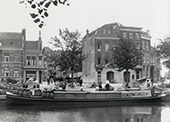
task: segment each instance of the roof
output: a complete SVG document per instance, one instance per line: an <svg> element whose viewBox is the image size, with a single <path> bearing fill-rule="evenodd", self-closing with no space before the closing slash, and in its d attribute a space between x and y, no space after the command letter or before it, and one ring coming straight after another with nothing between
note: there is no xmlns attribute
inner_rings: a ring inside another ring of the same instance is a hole
<svg viewBox="0 0 170 122"><path fill-rule="evenodd" d="M112 23L110 24L106 24L95 30L88 34L88 37L96 35L94 36L109 36L107 35L117 37L119 36L119 31L118 30L119 28L118 27L123 25L116 23Z"/></svg>
<svg viewBox="0 0 170 122"><path fill-rule="evenodd" d="M0 38L1 46L4 47L21 48L22 46L22 33L16 33L4 32L0 32Z"/></svg>
<svg viewBox="0 0 170 122"><path fill-rule="evenodd" d="M25 49L28 50L38 50L38 41L25 41Z"/></svg>
<svg viewBox="0 0 170 122"><path fill-rule="evenodd" d="M120 35L120 30L128 29L133 30L139 31L143 28L139 27L125 26L121 24L116 22L117 23L114 23L106 24L95 30L88 34L85 34L87 35L83 38L94 36L97 37L95 36L100 36L104 37L105 36L116 37L120 37L121 33Z"/></svg>
<svg viewBox="0 0 170 122"><path fill-rule="evenodd" d="M19 33L5 32L0 32L0 39L8 39L21 40L22 39L22 35L23 34Z"/></svg>

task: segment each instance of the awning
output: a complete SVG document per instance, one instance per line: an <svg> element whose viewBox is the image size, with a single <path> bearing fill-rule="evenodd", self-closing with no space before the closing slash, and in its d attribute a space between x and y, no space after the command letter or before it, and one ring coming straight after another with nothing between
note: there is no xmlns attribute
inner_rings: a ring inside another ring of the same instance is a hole
<svg viewBox="0 0 170 122"><path fill-rule="evenodd" d="M142 65L138 65L133 69L143 69L143 66Z"/></svg>

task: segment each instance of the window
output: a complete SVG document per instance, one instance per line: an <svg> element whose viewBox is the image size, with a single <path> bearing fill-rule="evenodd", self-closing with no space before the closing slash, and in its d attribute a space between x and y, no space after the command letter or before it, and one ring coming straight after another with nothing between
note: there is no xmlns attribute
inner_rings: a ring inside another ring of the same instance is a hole
<svg viewBox="0 0 170 122"><path fill-rule="evenodd" d="M140 42L136 42L136 48L139 49L140 49Z"/></svg>
<svg viewBox="0 0 170 122"><path fill-rule="evenodd" d="M133 39L133 33L129 33L129 39Z"/></svg>
<svg viewBox="0 0 170 122"><path fill-rule="evenodd" d="M146 54L146 63L149 63L149 54Z"/></svg>
<svg viewBox="0 0 170 122"><path fill-rule="evenodd" d="M136 79L139 79L139 71L136 71Z"/></svg>
<svg viewBox="0 0 170 122"><path fill-rule="evenodd" d="M7 70L5 71L4 72L4 76L7 77L9 76L9 71Z"/></svg>
<svg viewBox="0 0 170 122"><path fill-rule="evenodd" d="M30 56L26 56L26 65L31 65L31 57Z"/></svg>
<svg viewBox="0 0 170 122"><path fill-rule="evenodd" d="M32 56L32 65L36 65L36 56Z"/></svg>
<svg viewBox="0 0 170 122"><path fill-rule="evenodd" d="M42 66L42 56L40 56L39 59L39 66Z"/></svg>
<svg viewBox="0 0 170 122"><path fill-rule="evenodd" d="M101 58L97 58L97 64L101 64Z"/></svg>
<svg viewBox="0 0 170 122"><path fill-rule="evenodd" d="M99 71L97 72L98 78L98 82L101 82L101 71Z"/></svg>
<svg viewBox="0 0 170 122"><path fill-rule="evenodd" d="M134 80L134 75L132 75L132 79Z"/></svg>
<svg viewBox="0 0 170 122"><path fill-rule="evenodd" d="M19 71L15 70L14 73L14 77L18 77L19 75Z"/></svg>
<svg viewBox="0 0 170 122"><path fill-rule="evenodd" d="M109 49L109 43L105 43L105 51L108 51Z"/></svg>
<svg viewBox="0 0 170 122"><path fill-rule="evenodd" d="M97 45L97 50L100 51L101 51L101 44L99 42Z"/></svg>
<svg viewBox="0 0 170 122"><path fill-rule="evenodd" d="M136 40L140 40L140 38L139 33L134 34L136 35Z"/></svg>
<svg viewBox="0 0 170 122"><path fill-rule="evenodd" d="M150 42L146 41L146 49L149 50L149 43Z"/></svg>
<svg viewBox="0 0 170 122"><path fill-rule="evenodd" d="M18 62L19 60L19 55L14 55L14 62Z"/></svg>
<svg viewBox="0 0 170 122"><path fill-rule="evenodd" d="M125 32L123 32L123 39L126 39L127 37L127 33Z"/></svg>
<svg viewBox="0 0 170 122"><path fill-rule="evenodd" d="M113 49L115 49L116 45L117 44L113 44Z"/></svg>
<svg viewBox="0 0 170 122"><path fill-rule="evenodd" d="M108 64L108 59L105 59L105 64Z"/></svg>
<svg viewBox="0 0 170 122"><path fill-rule="evenodd" d="M142 43L142 47L145 51L145 41L143 39Z"/></svg>
<svg viewBox="0 0 170 122"><path fill-rule="evenodd" d="M28 65L31 66L29 65L36 66L37 64L37 57L35 56L26 56L26 65Z"/></svg>
<svg viewBox="0 0 170 122"><path fill-rule="evenodd" d="M4 56L5 60L5 62L9 62L9 56Z"/></svg>

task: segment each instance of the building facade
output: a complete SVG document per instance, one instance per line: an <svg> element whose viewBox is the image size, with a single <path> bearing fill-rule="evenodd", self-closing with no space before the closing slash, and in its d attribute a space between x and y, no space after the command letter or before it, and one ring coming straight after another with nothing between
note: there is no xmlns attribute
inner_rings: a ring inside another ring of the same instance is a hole
<svg viewBox="0 0 170 122"><path fill-rule="evenodd" d="M151 39L150 35L146 32L142 32L142 28L138 27L134 27L124 26L118 23L114 23L112 24L107 24L91 32L90 34L88 30L87 30L86 34L82 41L83 41L83 53L87 55L87 58L84 60L83 65L83 71L82 75L85 82L98 82L100 81L104 83L107 80L114 83L120 83L124 81L124 72L126 71L119 72L114 68L110 68L107 66L112 59L112 53L111 49L115 47L117 43L121 38L133 40L136 45L137 48L142 50L143 52L143 63L138 65L133 69L135 70L129 70L129 76L130 74L129 80L131 81L135 81L140 78L147 77L151 77L151 66L155 66L156 65L151 65Z"/></svg>
<svg viewBox="0 0 170 122"><path fill-rule="evenodd" d="M29 77L33 77L37 79L37 80L41 82L42 73L43 69L43 56L41 53L42 49L42 45L41 34L37 41L26 41L26 31L24 28L21 33L12 33L6 32L0 33L0 77L1 81L2 79L11 78L20 81L26 81Z"/></svg>
<svg viewBox="0 0 170 122"><path fill-rule="evenodd" d="M9 77L18 80L23 80L23 52L24 44L23 46L24 41L24 39L23 41L24 35L21 33L0 33L0 80L5 79Z"/></svg>
<svg viewBox="0 0 170 122"><path fill-rule="evenodd" d="M44 59L42 52L42 46L41 33L39 33L39 39L34 41L25 41L24 48L24 69L23 71L24 75L24 79L27 80L31 77L33 77L38 81L41 83L43 79L43 75L44 65L43 57Z"/></svg>

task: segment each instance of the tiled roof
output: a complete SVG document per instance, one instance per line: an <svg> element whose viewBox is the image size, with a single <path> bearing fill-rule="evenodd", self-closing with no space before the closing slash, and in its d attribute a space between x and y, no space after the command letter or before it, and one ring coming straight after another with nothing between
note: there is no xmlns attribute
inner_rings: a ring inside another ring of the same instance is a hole
<svg viewBox="0 0 170 122"><path fill-rule="evenodd" d="M118 37L119 33L118 28L118 26L123 26L120 24L116 23L112 23L110 24L106 24L99 28L95 30L88 34L88 38L90 36L96 35L94 36L109 36L107 35L111 36Z"/></svg>
<svg viewBox="0 0 170 122"><path fill-rule="evenodd" d="M95 30L90 33L84 37L85 39L88 35L88 37L95 36L100 36L105 37L103 36L115 37L119 37L120 35L120 29L130 29L141 30L142 28L141 27L137 27L125 26L121 24L116 22L117 23L106 24Z"/></svg>
<svg viewBox="0 0 170 122"><path fill-rule="evenodd" d="M17 33L5 32L0 32L0 39L8 39L21 40L22 38L22 34L21 33Z"/></svg>
<svg viewBox="0 0 170 122"><path fill-rule="evenodd" d="M38 48L38 41L25 41L25 49L28 50L37 50Z"/></svg>
<svg viewBox="0 0 170 122"><path fill-rule="evenodd" d="M20 48L22 47L22 34L20 33L14 33L4 32L0 32L0 41L2 45L1 46L5 47Z"/></svg>

